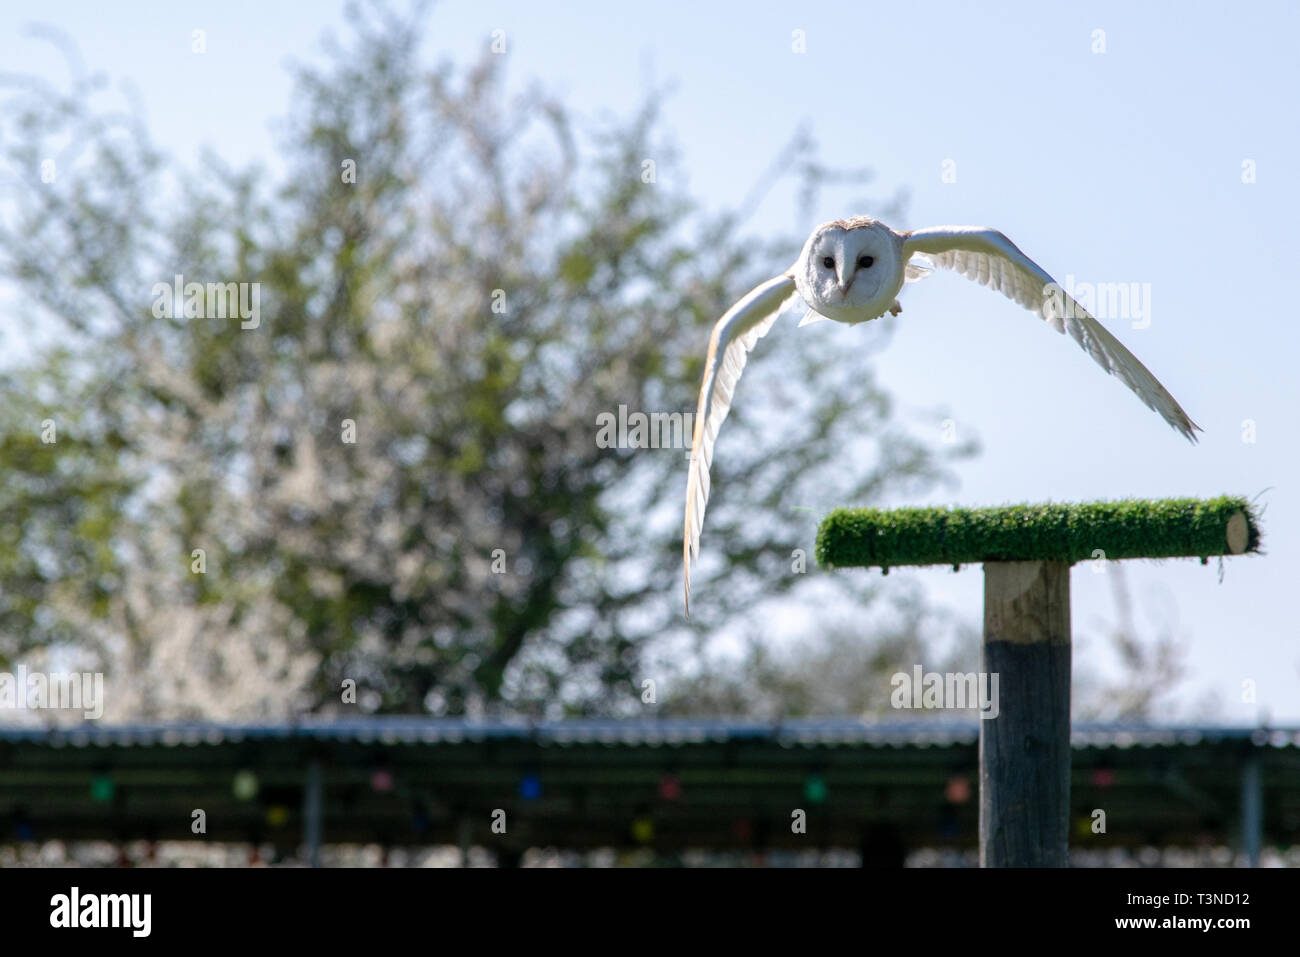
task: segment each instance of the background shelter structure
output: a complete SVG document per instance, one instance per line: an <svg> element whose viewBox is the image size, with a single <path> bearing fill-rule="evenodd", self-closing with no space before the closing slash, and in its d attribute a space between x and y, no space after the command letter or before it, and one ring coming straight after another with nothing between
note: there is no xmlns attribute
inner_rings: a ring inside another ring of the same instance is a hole
<svg viewBox="0 0 1300 957"><path fill-rule="evenodd" d="M269 844L306 862L318 861L321 844L485 846L508 864L529 848L648 848L667 858L689 849L767 851L841 848L860 852L867 866L898 866L917 848L971 849L977 844L978 720L886 722L846 719L758 722L714 720L491 722L422 718L374 717L345 720L312 719L290 724L146 724L45 729L0 728L0 841L197 840ZM1285 847L1300 840L1300 729L1080 724L1071 733L1071 846L1080 849L1229 845L1255 863L1263 846ZM192 833L195 809L205 812L206 834ZM493 833L493 813L506 812L507 833ZM795 810L806 812L806 834L791 827ZM1095 809L1105 810L1105 833L1094 831Z"/></svg>

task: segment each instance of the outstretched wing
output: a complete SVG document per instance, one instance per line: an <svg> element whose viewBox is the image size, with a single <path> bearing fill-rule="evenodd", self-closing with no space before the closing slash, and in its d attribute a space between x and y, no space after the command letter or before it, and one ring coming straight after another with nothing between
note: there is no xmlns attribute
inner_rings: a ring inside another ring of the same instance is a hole
<svg viewBox="0 0 1300 957"><path fill-rule="evenodd" d="M718 432L729 410L736 384L744 369L749 351L768 330L795 294L795 283L790 273L763 282L731 307L714 326L710 340L695 422L686 496L683 551L686 612L689 616L690 564L697 557L705 510L710 490L709 469Z"/></svg>
<svg viewBox="0 0 1300 957"><path fill-rule="evenodd" d="M1059 332L1067 332L1103 369L1119 377L1146 404L1192 442L1199 428L1151 372L1118 340L1061 288L1052 278L999 231L983 227L941 226L905 233L903 247L905 262L917 253L940 268L951 269L1000 292L1046 320Z"/></svg>

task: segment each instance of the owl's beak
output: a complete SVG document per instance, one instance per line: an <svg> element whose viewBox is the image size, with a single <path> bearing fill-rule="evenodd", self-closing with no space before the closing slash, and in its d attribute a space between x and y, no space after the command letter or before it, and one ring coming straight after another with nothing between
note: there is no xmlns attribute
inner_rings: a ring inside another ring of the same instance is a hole
<svg viewBox="0 0 1300 957"><path fill-rule="evenodd" d="M845 298L856 276L857 273L847 268L848 263L841 263L836 276L838 289L841 293L841 297Z"/></svg>

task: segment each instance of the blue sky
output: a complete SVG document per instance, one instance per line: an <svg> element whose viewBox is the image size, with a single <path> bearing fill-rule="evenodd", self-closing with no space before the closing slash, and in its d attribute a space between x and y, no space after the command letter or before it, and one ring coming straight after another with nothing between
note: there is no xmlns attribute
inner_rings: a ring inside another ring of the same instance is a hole
<svg viewBox="0 0 1300 957"><path fill-rule="evenodd" d="M1213 562L1128 563L1139 622L1161 621L1172 608L1189 647L1190 673L1180 700L1214 697L1225 721L1300 722L1300 633L1292 594L1300 542L1297 354L1295 213L1300 207L1294 98L1300 79L1293 43L1300 17L1290 3L870 4L687 3L539 5L480 1L434 7L428 51L465 61L477 55L494 29L505 29L513 83L539 78L583 115L625 114L643 99L649 77L673 85L662 114L680 149L688 189L711 206L737 204L801 121L809 123L827 164L874 168L880 196L902 187L911 194L902 228L955 223L998 227L1060 281L1150 284L1150 323L1138 329L1128 317L1102 320L1152 369L1206 432L1198 447L1189 445L1075 347L1010 302L955 275L939 275L906 289L895 338L878 363L883 382L906 409L947 408L959 436L978 435L984 453L960 467L961 487L933 498L970 505L1141 496L1264 494L1267 556L1231 560L1221 584ZM288 60L317 57L322 29L342 23L341 6L323 2L8 2L0 10L0 65L62 78L63 63L50 46L22 35L32 20L59 26L78 44L89 66L136 87L157 141L188 161L207 143L234 164L257 160L278 169L276 123L289 104ZM900 570L972 622L979 622L983 576L970 571ZM1078 566L1072 574L1076 637L1114 613L1106 576ZM793 205L776 196L755 215L753 227L790 230ZM822 322L796 334L820 336L852 362L852 329ZM873 210L843 207L849 196L829 189L811 222ZM2 315L13 293L0 289L0 340L10 349L26 335ZM191 30L206 30L207 53L191 53ZM763 343L770 349L795 332L792 320ZM1242 702L1242 681L1256 681L1258 703ZM806 53L793 53L793 31L804 30ZM1254 422L1255 442L1243 442L1244 421ZM1253 163L1255 183L1242 182L1246 161Z"/></svg>

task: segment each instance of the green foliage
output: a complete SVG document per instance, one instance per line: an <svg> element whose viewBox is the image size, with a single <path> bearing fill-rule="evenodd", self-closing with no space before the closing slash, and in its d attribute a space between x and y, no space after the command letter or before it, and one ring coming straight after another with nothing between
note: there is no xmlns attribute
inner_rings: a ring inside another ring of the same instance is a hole
<svg viewBox="0 0 1300 957"><path fill-rule="evenodd" d="M0 375L0 451L5 476L0 485L0 636L13 636L0 644L0 667L8 667L17 656L43 644L77 640L75 624L50 612L61 603L74 606L89 616L104 615L121 582L122 555L113 547L119 512L131 493L132 483L117 463L124 442L117 430L103 427L84 412L86 396L66 377L66 356L56 351L49 356L43 383L28 375ZM67 404L50 399L50 385L65 397L84 400Z"/></svg>
<svg viewBox="0 0 1300 957"><path fill-rule="evenodd" d="M1103 556L1109 560L1136 558L1206 557L1230 554L1225 532L1230 518L1239 513L1247 517L1247 551L1259 551L1260 532L1255 508L1244 498L1223 496L1212 499L1121 500L1074 504L1017 505L974 509L961 508L837 509L823 520L817 536L817 560L821 565L888 567L907 565L955 565L991 561L1062 561L1072 563Z"/></svg>

